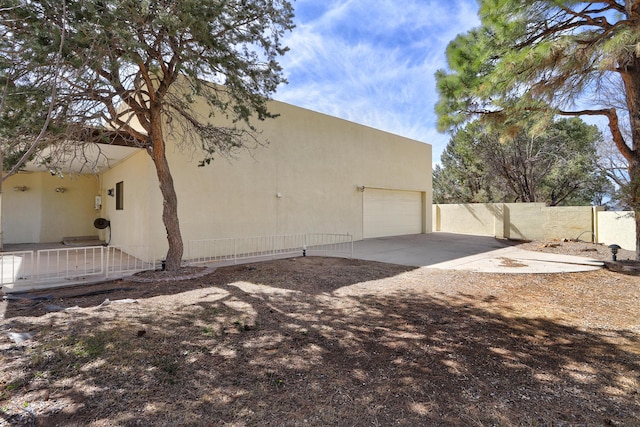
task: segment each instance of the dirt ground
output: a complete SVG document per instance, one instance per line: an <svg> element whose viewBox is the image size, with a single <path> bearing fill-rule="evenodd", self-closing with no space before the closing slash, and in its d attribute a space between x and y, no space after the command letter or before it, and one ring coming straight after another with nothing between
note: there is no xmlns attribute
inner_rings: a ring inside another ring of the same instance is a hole
<svg viewBox="0 0 640 427"><path fill-rule="evenodd" d="M612 268L583 273L532 275L489 274L414 268L358 260L306 257L210 269L184 270L185 280L147 273L130 280L37 293L3 301L0 312L0 426L497 426L640 426L640 278L633 262L611 264ZM530 242L522 247L610 260L610 250L601 246L568 242ZM632 254L623 251L618 259L630 258Z"/></svg>

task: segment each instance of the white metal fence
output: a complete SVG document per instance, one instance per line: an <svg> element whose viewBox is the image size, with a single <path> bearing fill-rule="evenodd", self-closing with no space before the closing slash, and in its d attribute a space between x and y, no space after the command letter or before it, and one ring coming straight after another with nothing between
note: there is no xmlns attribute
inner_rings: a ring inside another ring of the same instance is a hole
<svg viewBox="0 0 640 427"><path fill-rule="evenodd" d="M297 234L287 235L218 239L194 240L188 242L188 264L203 264L215 262L246 260L244 259L296 255L317 255L353 257L353 236L338 234Z"/></svg>
<svg viewBox="0 0 640 427"><path fill-rule="evenodd" d="M347 235L339 234L306 234L306 250L308 255L322 255L326 256L330 255L335 256L353 258L353 236L348 234Z"/></svg>
<svg viewBox="0 0 640 427"><path fill-rule="evenodd" d="M104 247L100 246L93 246L89 247L47 249L39 250L36 253L37 260L33 282L42 282L62 279L69 280L80 280L90 276L99 276L104 274Z"/></svg>
<svg viewBox="0 0 640 427"><path fill-rule="evenodd" d="M12 252L8 252L0 253L0 285L15 284L13 285L28 284L32 282L36 263L34 262L35 258L34 251L16 251Z"/></svg>
<svg viewBox="0 0 640 427"><path fill-rule="evenodd" d="M25 291L34 288L40 284L62 285L125 275L140 271L160 268L162 262L149 246L100 246L45 249L33 251L0 252L0 284L5 292ZM352 235L330 234L298 234L289 235L220 239L196 240L187 242L187 250L185 264L192 265L243 260L269 257L274 258L295 255L317 255L353 258L353 239Z"/></svg>
<svg viewBox="0 0 640 427"><path fill-rule="evenodd" d="M0 284L6 292L14 292L18 290L29 290L39 284L53 284L60 285L74 283L81 283L88 280L121 276L139 271L154 269L160 265L160 261L156 261L148 246L91 246L83 247L44 249L35 251L5 252L0 252Z"/></svg>
<svg viewBox="0 0 640 427"><path fill-rule="evenodd" d="M111 276L132 273L139 271L156 269L160 262L158 262L151 251L149 246L136 245L134 246L109 246L105 248L106 252L106 275Z"/></svg>

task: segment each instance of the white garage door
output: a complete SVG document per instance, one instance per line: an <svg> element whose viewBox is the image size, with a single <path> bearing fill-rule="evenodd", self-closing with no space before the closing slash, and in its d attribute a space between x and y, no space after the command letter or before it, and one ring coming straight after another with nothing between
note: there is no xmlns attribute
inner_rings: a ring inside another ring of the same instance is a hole
<svg viewBox="0 0 640 427"><path fill-rule="evenodd" d="M422 196L420 192L411 191L385 190L368 188L364 191L363 210L363 230L364 238L391 236L422 233Z"/></svg>

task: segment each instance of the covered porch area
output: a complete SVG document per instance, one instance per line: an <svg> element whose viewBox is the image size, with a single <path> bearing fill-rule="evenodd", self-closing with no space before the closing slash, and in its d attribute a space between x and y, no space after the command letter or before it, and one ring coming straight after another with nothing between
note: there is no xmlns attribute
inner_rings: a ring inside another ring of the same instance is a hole
<svg viewBox="0 0 640 427"><path fill-rule="evenodd" d="M24 168L15 174L5 178L2 183L0 218L0 250L8 251L5 245L15 250L11 245L24 244L58 243L69 238L100 235L92 222L103 214L103 205L107 196L101 188L102 173L140 150L136 148L109 144L86 143L61 154L56 152L57 159L54 166L45 164L41 161L33 161L26 164ZM38 156L46 158L48 154L42 153ZM106 236L102 235L100 239L105 240Z"/></svg>

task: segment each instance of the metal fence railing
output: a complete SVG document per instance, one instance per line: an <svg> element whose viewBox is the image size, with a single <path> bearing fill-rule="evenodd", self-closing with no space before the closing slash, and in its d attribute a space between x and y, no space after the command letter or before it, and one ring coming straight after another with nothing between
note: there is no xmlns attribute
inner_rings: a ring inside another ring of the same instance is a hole
<svg viewBox="0 0 640 427"><path fill-rule="evenodd" d="M117 275L123 275L143 270L154 269L158 263L154 261L146 261L139 254L149 252L149 248L145 246L126 247L112 246L108 247L98 246L46 249L34 251L6 252L0 252L0 285L8 292L31 289L37 284L50 284L80 283L86 280Z"/></svg>
<svg viewBox="0 0 640 427"><path fill-rule="evenodd" d="M153 256L148 246L136 245L138 246L110 246L106 247L106 276L134 273L140 271L157 269L158 263Z"/></svg>
<svg viewBox="0 0 640 427"><path fill-rule="evenodd" d="M342 257L353 258L353 235L333 234L306 234L306 246L307 254L312 255L337 256Z"/></svg>
<svg viewBox="0 0 640 427"><path fill-rule="evenodd" d="M32 283L35 270L34 251L16 251L14 252L6 252L0 253L0 286L4 286L10 284L28 284Z"/></svg>
<svg viewBox="0 0 640 427"><path fill-rule="evenodd" d="M234 238L214 239L193 240L188 242L187 264L200 264L227 261L234 261L251 258L266 257L281 255L293 254L297 252L302 253L304 242L304 235L288 235Z"/></svg>
<svg viewBox="0 0 640 427"><path fill-rule="evenodd" d="M31 289L37 284L49 284L60 285L74 283L81 283L86 280L111 277L160 268L162 261L153 254L149 246L140 245L132 246L98 246L46 249L35 251L0 252L0 285L8 292ZM271 236L197 240L188 241L184 264L191 265L245 260L255 258L272 258L296 255L320 255L324 256L353 257L353 236L337 234L296 234Z"/></svg>
<svg viewBox="0 0 640 427"><path fill-rule="evenodd" d="M93 246L89 247L45 249L37 251L36 273L34 279L35 282L39 282L63 279L69 280L74 279L82 279L88 276L96 276L103 275L105 271L104 266L104 247L100 246Z"/></svg>
<svg viewBox="0 0 640 427"><path fill-rule="evenodd" d="M317 255L353 257L353 236L337 234L302 234L233 238L193 240L188 242L187 264L202 264L226 261L235 261L255 258L274 257L299 254L304 255Z"/></svg>

